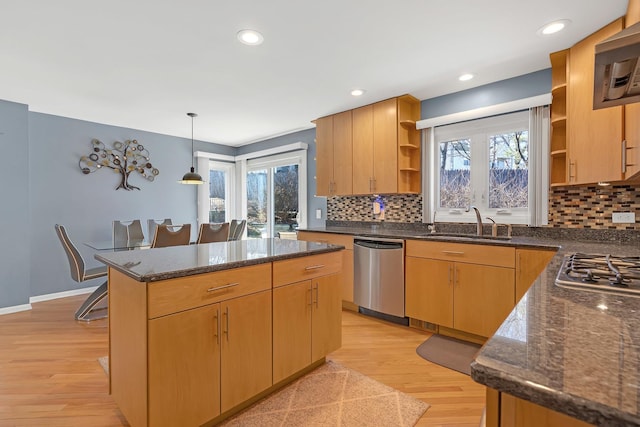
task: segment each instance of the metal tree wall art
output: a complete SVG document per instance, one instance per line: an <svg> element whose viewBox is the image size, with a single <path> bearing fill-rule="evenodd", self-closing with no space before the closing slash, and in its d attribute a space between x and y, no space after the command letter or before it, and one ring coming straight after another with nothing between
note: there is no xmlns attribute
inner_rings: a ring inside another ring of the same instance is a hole
<svg viewBox="0 0 640 427"><path fill-rule="evenodd" d="M114 142L112 149L107 149L103 143L97 139L93 139L91 143L93 152L86 156L82 156L79 161L79 166L83 174L89 174L103 168L107 168L121 174L121 181L116 190L120 189L131 190L135 189L140 191L140 188L129 184L129 177L132 172L136 172L149 181L153 181L155 176L159 175L159 170L151 164L148 150L136 140L127 140L123 143L118 141Z"/></svg>

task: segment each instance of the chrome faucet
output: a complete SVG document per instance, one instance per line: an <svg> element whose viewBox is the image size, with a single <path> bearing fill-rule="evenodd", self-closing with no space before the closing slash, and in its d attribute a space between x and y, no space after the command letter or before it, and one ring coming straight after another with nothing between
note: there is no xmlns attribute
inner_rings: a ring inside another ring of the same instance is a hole
<svg viewBox="0 0 640 427"><path fill-rule="evenodd" d="M476 233L478 237L483 235L483 225L481 215L477 207L476 207L472 205L465 211L468 212L472 209L475 211L477 223L477 229Z"/></svg>

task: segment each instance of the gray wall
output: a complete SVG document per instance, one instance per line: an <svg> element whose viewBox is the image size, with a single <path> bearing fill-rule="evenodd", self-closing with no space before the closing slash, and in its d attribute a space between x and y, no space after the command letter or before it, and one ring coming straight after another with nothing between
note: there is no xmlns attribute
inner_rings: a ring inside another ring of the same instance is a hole
<svg viewBox="0 0 640 427"><path fill-rule="evenodd" d="M421 118L426 119L488 106L531 97L551 92L551 68L520 76L462 91L421 101Z"/></svg>
<svg viewBox="0 0 640 427"><path fill-rule="evenodd" d="M2 223L3 235L0 241L0 307L26 304L30 295L30 248L29 239L31 234L30 229L29 185L30 177L28 124L28 107L22 104L0 102L0 144L2 155L2 167L0 167L0 192L2 201L0 205L0 219Z"/></svg>

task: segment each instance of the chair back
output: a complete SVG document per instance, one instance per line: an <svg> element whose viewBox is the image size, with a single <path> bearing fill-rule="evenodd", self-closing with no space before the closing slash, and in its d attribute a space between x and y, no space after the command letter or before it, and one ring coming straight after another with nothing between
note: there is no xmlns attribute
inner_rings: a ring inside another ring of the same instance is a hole
<svg viewBox="0 0 640 427"><path fill-rule="evenodd" d="M231 224L224 222L226 223L204 223L200 225L198 237L197 242L198 244L203 243L221 242L229 240L229 225Z"/></svg>
<svg viewBox="0 0 640 427"><path fill-rule="evenodd" d="M84 276L85 266L84 261L80 253L70 239L64 226L55 223L55 229L63 247L69 263L71 276L74 281L79 282L84 281Z"/></svg>
<svg viewBox="0 0 640 427"><path fill-rule="evenodd" d="M166 218L163 220L148 219L148 240L149 242L153 242L156 230L157 225L170 225L172 224L172 220L170 218Z"/></svg>
<svg viewBox="0 0 640 427"><path fill-rule="evenodd" d="M144 241L144 236L140 219L129 221L125 221L113 220L113 244L115 248L120 248L127 247L131 241Z"/></svg>
<svg viewBox="0 0 640 427"><path fill-rule="evenodd" d="M227 239L230 241L240 240L243 234L244 230L246 226L246 220L232 220L230 226L229 238Z"/></svg>
<svg viewBox="0 0 640 427"><path fill-rule="evenodd" d="M173 246L186 245L190 244L191 228L191 224L185 224L173 225L163 224L157 226L152 246L152 248L157 248Z"/></svg>

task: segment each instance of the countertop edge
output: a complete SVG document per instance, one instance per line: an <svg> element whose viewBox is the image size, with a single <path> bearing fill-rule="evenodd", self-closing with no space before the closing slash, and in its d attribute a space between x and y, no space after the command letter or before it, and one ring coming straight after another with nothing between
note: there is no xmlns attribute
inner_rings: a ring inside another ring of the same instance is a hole
<svg viewBox="0 0 640 427"><path fill-rule="evenodd" d="M330 244L325 248L315 249L302 252L275 255L267 257L226 263L173 271L164 273L154 273L138 275L125 268L106 259L97 254L93 257L97 260L135 280L141 282L152 282L189 276L231 269L283 260L340 251L346 248L341 245L336 245Z"/></svg>

